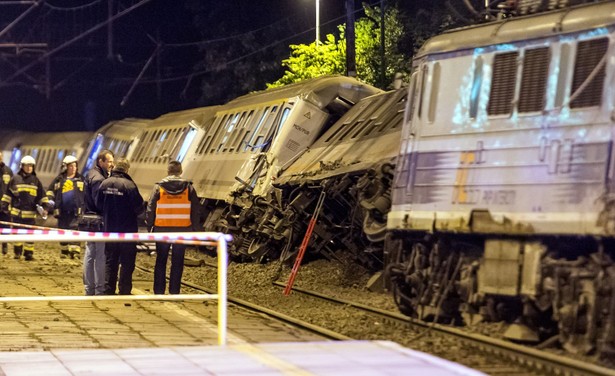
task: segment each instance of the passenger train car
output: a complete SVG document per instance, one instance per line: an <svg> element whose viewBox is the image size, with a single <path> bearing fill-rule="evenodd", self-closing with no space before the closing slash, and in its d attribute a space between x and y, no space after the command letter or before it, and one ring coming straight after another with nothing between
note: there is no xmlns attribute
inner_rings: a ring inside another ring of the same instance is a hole
<svg viewBox="0 0 615 376"><path fill-rule="evenodd" d="M193 179L195 190L204 199L204 214L205 228L233 233L235 237L232 252L236 255L245 255L256 260L267 252L255 238L254 222L270 205L274 193L273 184L277 178L311 147L315 140L360 99L378 92L375 88L348 77L332 76L318 78L280 88L245 95L229 102L216 110L214 117L203 122L203 129L187 152L188 157L184 160L184 175Z"/></svg>
<svg viewBox="0 0 615 376"><path fill-rule="evenodd" d="M17 133L12 142L15 144L8 147L12 147L11 158L8 164L14 172L18 171L21 158L26 155L34 157L37 162L36 169L36 174L46 188L61 170L63 158L68 155L79 156L83 156L92 137L92 132L42 132L38 133Z"/></svg>
<svg viewBox="0 0 615 376"><path fill-rule="evenodd" d="M178 160L184 163L184 169L188 168L193 159L186 159L189 148L195 141L204 124L213 119L217 106L211 106L169 113L152 120L145 125L139 128L142 133L138 136L139 140L129 158L131 165L131 175L143 196L147 199L152 190L154 184L166 176L167 172L166 168L169 161ZM119 152L120 156L125 155ZM185 175L191 177L194 175Z"/></svg>
<svg viewBox="0 0 615 376"><path fill-rule="evenodd" d="M614 253L615 217L614 164L615 104L615 2L601 2L526 17L514 18L447 32L428 40L415 58L408 106L392 192L392 207L388 216L386 249L388 274L396 300L404 312L422 319L471 323L482 320L509 320L508 338L535 343L556 334L564 348L572 352L609 354L615 346L615 276Z"/></svg>

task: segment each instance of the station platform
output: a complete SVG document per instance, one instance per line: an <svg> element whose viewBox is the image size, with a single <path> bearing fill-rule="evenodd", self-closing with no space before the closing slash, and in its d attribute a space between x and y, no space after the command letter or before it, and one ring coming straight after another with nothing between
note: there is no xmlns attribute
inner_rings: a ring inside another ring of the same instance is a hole
<svg viewBox="0 0 615 376"><path fill-rule="evenodd" d="M481 372L420 352L414 351L388 341L326 341L322 342L243 344L239 345L156 348L99 349L91 350L56 350L40 352L0 352L0 375L17 376L112 375L116 376L171 375L191 376L196 375L256 375L260 376L279 375L350 375L354 376L391 375L466 376L485 375Z"/></svg>

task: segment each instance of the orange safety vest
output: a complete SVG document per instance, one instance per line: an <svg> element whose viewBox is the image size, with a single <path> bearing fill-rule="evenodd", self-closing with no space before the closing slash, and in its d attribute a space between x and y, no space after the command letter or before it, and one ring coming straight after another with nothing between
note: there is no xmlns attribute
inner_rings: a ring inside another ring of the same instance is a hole
<svg viewBox="0 0 615 376"><path fill-rule="evenodd" d="M191 220L190 216L191 210L191 203L188 194L189 189L185 189L182 193L175 195L170 194L161 187L160 188L160 197L157 203L155 221L154 225L160 227L187 227L191 225Z"/></svg>

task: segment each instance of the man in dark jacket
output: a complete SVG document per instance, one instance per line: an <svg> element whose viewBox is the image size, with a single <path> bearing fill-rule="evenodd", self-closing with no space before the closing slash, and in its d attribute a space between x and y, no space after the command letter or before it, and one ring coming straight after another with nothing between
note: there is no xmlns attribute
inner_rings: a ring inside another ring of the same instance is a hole
<svg viewBox="0 0 615 376"><path fill-rule="evenodd" d="M191 182L181 178L182 168L180 161L171 161L167 168L168 176L155 185L147 206L146 223L151 232L180 232L199 231L199 199ZM172 245L171 266L169 288L169 294L179 294L183 270L186 245L182 244L175 244L156 242L156 249L157 254L154 275L154 282L153 286L155 294L164 294L166 283L166 268L169 251Z"/></svg>
<svg viewBox="0 0 615 376"><path fill-rule="evenodd" d="M11 178L6 192L2 198L2 211L5 213L10 212L13 221L19 223L29 225L34 225L38 209L40 207L42 217L46 218L48 212L52 207L46 194L42 184L36 175L35 170L35 159L31 156L27 155L22 158L19 172ZM34 242L26 242L24 243L14 243L14 249L15 259L19 259L23 251L24 258L27 262L33 260Z"/></svg>
<svg viewBox="0 0 615 376"><path fill-rule="evenodd" d="M8 166L4 164L3 159L3 154L0 150L0 199L6 193L11 177L12 179L13 174L12 170ZM10 222L10 214L0 211L0 221ZM2 250L2 254L5 255L8 253L8 247L7 243L1 243ZM7 228L10 226L6 225L0 224L0 228Z"/></svg>
<svg viewBox="0 0 615 376"><path fill-rule="evenodd" d="M106 266L105 253L105 242L86 242L86 248L83 266L83 276L85 291L85 295L104 295L105 291L105 270ZM103 214L96 208L96 201L99 191L100 185L109 175L114 165L114 154L109 150L101 150L97 156L96 162L96 166L88 171L85 175L85 193L86 213L90 214L99 215ZM90 231L102 231L102 216L100 216L101 220L99 226L85 228L80 226L79 230Z"/></svg>
<svg viewBox="0 0 615 376"><path fill-rule="evenodd" d="M144 203L136 185L128 174L130 165L127 159L119 158L116 162L110 176L101 183L96 203L99 210L103 212L104 231L109 232L131 233L138 232L138 215L143 211ZM132 274L135 267L137 247L135 242L111 242L106 244L105 250L106 260L106 283L105 294L110 295L116 295L116 284L120 295L130 295L132 287ZM118 281L118 270L119 272L119 284Z"/></svg>
<svg viewBox="0 0 615 376"><path fill-rule="evenodd" d="M55 201L54 216L58 221L58 228L64 229L77 230L78 226L78 221L84 210L85 204L84 180L82 175L78 172L77 159L74 155L67 155L62 162L62 172L53 180L48 189L47 193L48 199ZM65 258L69 256L72 258L79 257L81 253L81 247L79 242L60 242L61 258Z"/></svg>

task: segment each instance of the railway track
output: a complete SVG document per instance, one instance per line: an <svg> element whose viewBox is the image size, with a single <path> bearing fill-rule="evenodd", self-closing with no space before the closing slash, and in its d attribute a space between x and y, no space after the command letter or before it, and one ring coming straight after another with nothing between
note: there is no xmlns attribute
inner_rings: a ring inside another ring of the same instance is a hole
<svg viewBox="0 0 615 376"><path fill-rule="evenodd" d="M349 311L345 315L361 317L364 323L374 323L363 332L355 327L350 330L339 324L316 323L309 318L298 319L295 311L289 313L278 307L266 306L229 295L230 302L273 316L290 324L299 326L313 331L332 339L386 339L393 340L403 345L455 361L492 375L582 375L586 376L607 375L615 375L615 370L541 350L528 347L443 325L427 323L409 318L399 313L377 308L364 304L326 295L315 291L294 287L293 294L302 296L301 304L317 306L325 310L327 305L342 307ZM202 291L208 291L207 287L186 281L185 286ZM280 282L274 282L273 287L280 295L284 284ZM217 265L200 261L199 264L213 269Z"/></svg>

